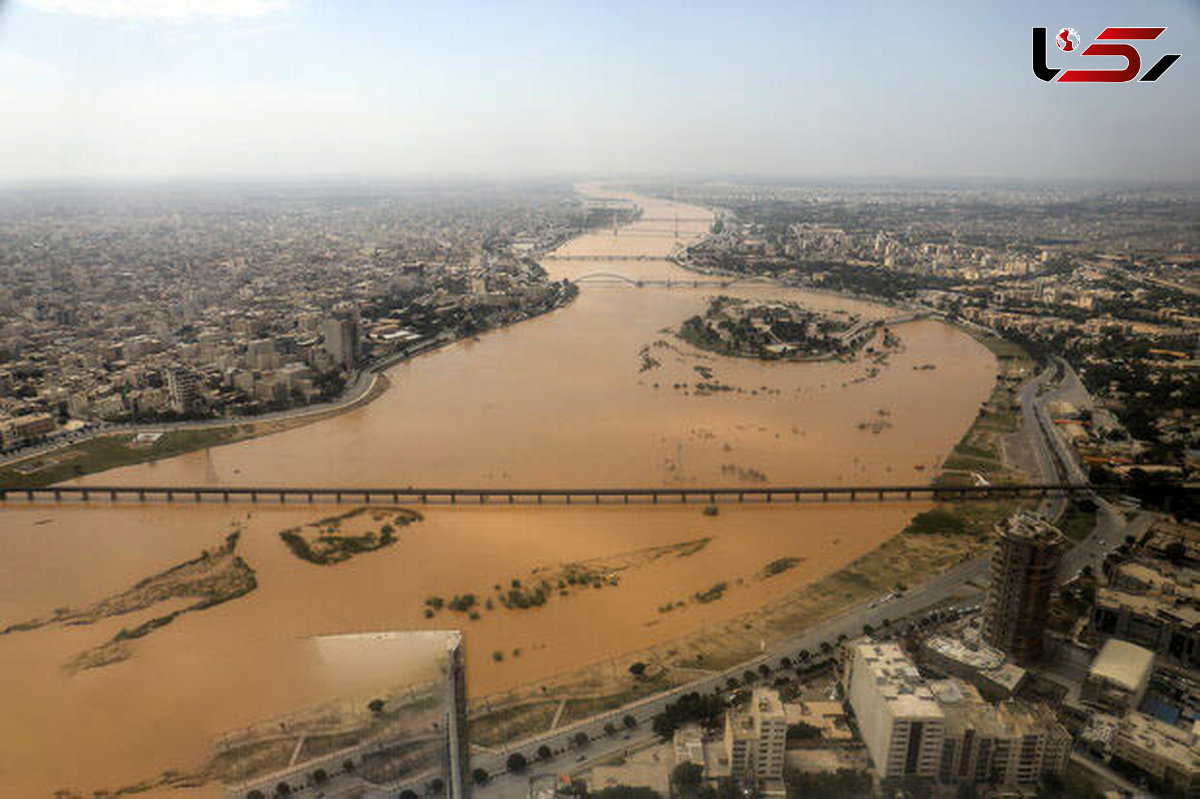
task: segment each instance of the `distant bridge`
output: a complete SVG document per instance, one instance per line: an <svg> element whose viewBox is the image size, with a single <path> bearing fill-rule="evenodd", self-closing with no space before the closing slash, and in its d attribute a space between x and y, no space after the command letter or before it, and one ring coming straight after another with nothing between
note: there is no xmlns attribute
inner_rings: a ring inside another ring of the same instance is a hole
<svg viewBox="0 0 1200 799"><path fill-rule="evenodd" d="M910 322L925 318L926 314L919 312L912 312L882 319L863 319L851 327L836 334L836 337L844 342L853 340L865 333L870 333L878 328Z"/></svg>
<svg viewBox="0 0 1200 799"><path fill-rule="evenodd" d="M582 255L560 254L547 254L538 259L545 261L582 261L615 262L628 261L632 262L655 261L667 261L671 259L671 255L622 255L618 254L608 255Z"/></svg>
<svg viewBox="0 0 1200 799"><path fill-rule="evenodd" d="M390 488L334 487L156 486L145 485L113 486L66 485L30 488L0 487L0 502L69 501L80 507L101 507L121 501L187 503L250 501L343 503L476 504L608 504L769 503L984 500L1061 495L1084 498L1095 492L1089 484L1041 483L1027 484L942 486L924 485L857 486L594 488L437 488L396 487Z"/></svg>
<svg viewBox="0 0 1200 799"><path fill-rule="evenodd" d="M757 282L749 278L703 279L697 278L637 278L616 273L602 272L594 272L575 278L572 282L579 283L615 283L629 285L637 287L689 287L693 288L708 287L727 287L736 283Z"/></svg>

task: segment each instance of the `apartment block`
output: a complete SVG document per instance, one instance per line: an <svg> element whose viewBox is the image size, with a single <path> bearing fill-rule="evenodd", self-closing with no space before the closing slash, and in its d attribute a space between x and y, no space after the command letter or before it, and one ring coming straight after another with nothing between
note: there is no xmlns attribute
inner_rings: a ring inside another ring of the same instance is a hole
<svg viewBox="0 0 1200 799"><path fill-rule="evenodd" d="M938 775L944 738L945 714L915 666L895 643L858 643L848 653L846 681L850 703L877 773L884 779L896 777L934 777Z"/></svg>

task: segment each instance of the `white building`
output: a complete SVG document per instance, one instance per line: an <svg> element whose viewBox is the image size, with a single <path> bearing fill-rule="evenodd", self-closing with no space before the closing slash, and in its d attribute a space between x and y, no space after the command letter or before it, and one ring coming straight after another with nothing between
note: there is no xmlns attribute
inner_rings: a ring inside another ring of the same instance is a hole
<svg viewBox="0 0 1200 799"><path fill-rule="evenodd" d="M945 716L939 704L914 665L895 643L859 643L852 647L848 658L845 682L858 725L876 770L882 778L914 776L934 778L938 776L945 729Z"/></svg>

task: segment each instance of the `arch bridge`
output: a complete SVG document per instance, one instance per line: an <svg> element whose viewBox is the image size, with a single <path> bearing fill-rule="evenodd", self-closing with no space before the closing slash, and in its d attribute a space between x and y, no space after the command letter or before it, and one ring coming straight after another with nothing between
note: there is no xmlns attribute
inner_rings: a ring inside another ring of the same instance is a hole
<svg viewBox="0 0 1200 799"><path fill-rule="evenodd" d="M621 284L637 287L697 288L710 287L727 287L741 283L754 283L763 281L750 278L639 278L610 272L592 272L573 279L573 283L598 283Z"/></svg>

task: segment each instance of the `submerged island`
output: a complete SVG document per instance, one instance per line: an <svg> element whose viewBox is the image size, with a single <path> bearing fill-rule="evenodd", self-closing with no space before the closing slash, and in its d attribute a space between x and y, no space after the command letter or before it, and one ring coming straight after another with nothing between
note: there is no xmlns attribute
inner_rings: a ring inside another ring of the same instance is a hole
<svg viewBox="0 0 1200 799"><path fill-rule="evenodd" d="M726 355L763 359L820 360L851 357L883 327L883 321L861 319L855 314L829 314L806 308L794 302L780 300L754 301L721 295L710 299L704 313L687 319L678 330L678 336L698 348ZM892 346L892 335L884 328L884 347Z"/></svg>

